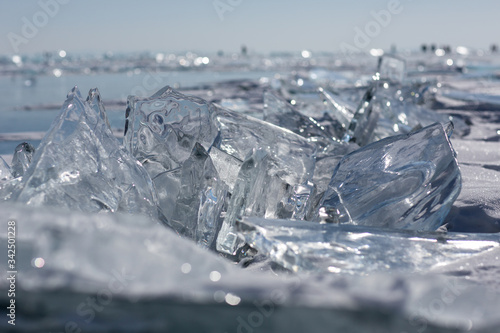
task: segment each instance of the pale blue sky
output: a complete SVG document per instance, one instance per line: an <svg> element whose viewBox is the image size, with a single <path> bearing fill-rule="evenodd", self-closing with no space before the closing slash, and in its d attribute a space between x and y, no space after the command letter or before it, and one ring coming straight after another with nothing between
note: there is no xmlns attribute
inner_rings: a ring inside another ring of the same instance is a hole
<svg viewBox="0 0 500 333"><path fill-rule="evenodd" d="M44 13L41 3L48 4L64 0L1 0L0 5L0 54L31 53L63 49L72 52L136 51L175 52L191 50L213 52L220 50L227 52L238 51L242 44L246 44L250 50L256 52L312 50L317 51L337 51L343 43L365 49L377 47L388 49L393 42L400 48L417 48L423 43L449 44L453 46L463 45L478 48L488 48L491 43L500 43L500 2L491 0L468 1L460 0L417 1L400 0L401 13L392 14L386 27L376 22L372 13L388 9L389 0L330 1L308 0L153 0L134 1L122 0L66 0L52 17ZM363 31L367 28L372 28L372 37L362 40L363 45L355 43L356 27ZM225 3L227 7L221 19L213 3ZM23 27L26 21L35 25L36 30L23 35Z"/></svg>

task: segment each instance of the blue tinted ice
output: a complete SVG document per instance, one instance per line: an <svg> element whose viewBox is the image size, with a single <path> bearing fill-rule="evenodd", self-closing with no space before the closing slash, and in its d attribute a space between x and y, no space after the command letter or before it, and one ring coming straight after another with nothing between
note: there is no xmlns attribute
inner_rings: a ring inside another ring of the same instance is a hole
<svg viewBox="0 0 500 333"><path fill-rule="evenodd" d="M184 162L178 171L171 173L174 177L173 182L157 183L159 185L170 185L161 188L166 194L171 205L163 206L163 192L160 198L160 206L162 211L167 218L167 223L180 234L194 240L205 248L213 247L216 234L222 222L221 214L226 200L227 192L227 186L219 180L218 174L207 152L201 144L196 143L190 156Z"/></svg>
<svg viewBox="0 0 500 333"><path fill-rule="evenodd" d="M181 234L210 245L220 226L220 218L224 209L228 209L221 234L226 235L237 217L241 214L260 216L261 212L274 217L292 217L294 209L283 208L287 213L276 213L281 209L277 204L290 199L288 195L275 193L307 183L313 176L316 148L307 139L275 125L231 111L201 99L181 94L167 86L149 98L129 97L125 138L125 146L144 166L152 178L158 193L160 209L167 218L168 224ZM241 164L255 149L264 151L269 160L257 168L264 181L258 186L252 182L257 175L243 177L242 183L238 185ZM236 199L243 195L242 188L250 188L257 191L253 200L249 197L242 201ZM268 200L266 209L259 206L266 196ZM300 204L303 210L304 194L301 189ZM226 193L230 188L232 195L228 204ZM199 235L198 228L204 228L203 237ZM274 183L278 184L276 189L272 188ZM220 243L225 236L219 236Z"/></svg>
<svg viewBox="0 0 500 333"><path fill-rule="evenodd" d="M321 87L318 88L319 93L322 98L324 104L328 105L328 110L332 113L334 118L338 120L342 126L343 129L346 130L350 123L356 110L356 107L350 103L341 99L340 97L335 95Z"/></svg>
<svg viewBox="0 0 500 333"><path fill-rule="evenodd" d="M28 168L31 162L32 157L36 149L30 144L26 142L23 142L16 147L14 153L11 167L13 176L17 178L23 175Z"/></svg>
<svg viewBox="0 0 500 333"><path fill-rule="evenodd" d="M449 140L447 133L441 124L435 124L410 134L390 137L366 146L346 156L339 162L321 204L320 214L328 221L348 224L420 230L434 230L440 226L461 190L461 177L453 149Z"/></svg>
<svg viewBox="0 0 500 333"><path fill-rule="evenodd" d="M421 105L427 88L421 88L422 85L429 87L422 82L411 82L405 79L405 71L406 65L404 60L392 55L384 55L379 61L377 70L355 113L343 138L347 142L354 142L362 146L393 135L409 133L413 131L437 122L446 123L450 121L456 122L457 134L462 136L469 133L468 125L461 119L427 109Z"/></svg>
<svg viewBox="0 0 500 333"><path fill-rule="evenodd" d="M383 56L379 58L378 62L377 73L380 79L395 82L401 82L405 79L406 71L406 64L405 60L400 58L397 56L388 54Z"/></svg>
<svg viewBox="0 0 500 333"><path fill-rule="evenodd" d="M158 219L156 195L151 180L141 164L126 152L114 136L109 125L106 114L97 90L91 90L86 101L82 98L76 86L68 95L60 113L43 139L31 160L31 164L24 172L21 183L16 187L11 200L36 206L49 205L90 212L107 211L120 211L146 214Z"/></svg>
<svg viewBox="0 0 500 333"><path fill-rule="evenodd" d="M15 186L20 182L20 178L14 178L10 167L6 161L0 156L0 202L9 199Z"/></svg>
<svg viewBox="0 0 500 333"><path fill-rule="evenodd" d="M312 117L304 116L285 100L274 91L264 91L264 120L279 126L290 130L297 134L307 138L316 137L331 139L336 138L340 135L330 128L323 127L317 120Z"/></svg>
<svg viewBox="0 0 500 333"><path fill-rule="evenodd" d="M260 149L255 151L243 162L234 187L226 216L217 240L217 250L229 254L233 254L244 245L243 240L238 238L234 228L235 221L242 216L254 216L272 218L286 218L303 219L312 215L312 203L315 192L315 186L311 183L290 185L283 180L280 175L280 170L276 168L277 162L270 153Z"/></svg>
<svg viewBox="0 0 500 333"><path fill-rule="evenodd" d="M201 144L207 151L211 147L218 134L218 128L215 118L215 110L214 106L199 98L183 95L167 86L148 98L141 98L133 96L129 96L126 114L126 119L124 145L145 167L153 178L159 173L179 167L190 155L196 143Z"/></svg>
<svg viewBox="0 0 500 333"><path fill-rule="evenodd" d="M13 178L11 169L7 162L0 156L0 184Z"/></svg>
<svg viewBox="0 0 500 333"><path fill-rule="evenodd" d="M240 169L243 162L239 159L221 150L216 147L211 147L209 155L220 178L229 188L231 192L237 180Z"/></svg>
<svg viewBox="0 0 500 333"><path fill-rule="evenodd" d="M216 118L219 125L220 136L215 144L219 149L241 160L245 160L249 153L254 149L264 149L270 153L272 157L276 162L274 166L279 173L283 180L290 184L294 184L301 183L310 179L313 175L316 150L316 145L310 143L307 139L296 134L286 129L258 119L250 117L228 110L217 107L216 114Z"/></svg>
<svg viewBox="0 0 500 333"><path fill-rule="evenodd" d="M246 217L237 223L237 228L248 244L280 265L294 272L301 271L365 275L377 272L405 273L426 272L433 268L441 267L459 260L500 248L500 238L494 234L460 234L375 228L363 226L340 225L286 220L274 220Z"/></svg>

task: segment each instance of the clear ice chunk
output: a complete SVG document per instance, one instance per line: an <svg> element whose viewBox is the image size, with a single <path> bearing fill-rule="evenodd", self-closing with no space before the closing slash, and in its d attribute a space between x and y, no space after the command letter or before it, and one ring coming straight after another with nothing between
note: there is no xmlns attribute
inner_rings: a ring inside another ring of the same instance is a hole
<svg viewBox="0 0 500 333"><path fill-rule="evenodd" d="M126 115L125 145L129 150L145 167L152 179L158 194L160 210L166 218L166 224L185 237L192 239L204 247L212 247L218 229L222 221L221 214L227 197L227 186L219 179L219 175L207 151L212 148L213 143L219 133L215 116L215 106L201 99L180 94L169 87L165 87L149 98L129 97Z"/></svg>
<svg viewBox="0 0 500 333"><path fill-rule="evenodd" d="M287 119L284 115L277 112L277 109L271 111L273 117L279 116L280 119L270 120L269 121L284 127L288 128L301 135L306 136L307 132L306 127L312 127L314 133L317 127L329 138L341 139L350 121L345 118L352 118L353 108L344 101L330 95L315 83L303 77L296 77L290 80L283 80L279 95L284 97L286 107L277 106L280 108L291 117L292 117L300 128L293 128L291 119ZM301 117L297 117L298 112ZM289 104L286 100L290 100Z"/></svg>
<svg viewBox="0 0 500 333"><path fill-rule="evenodd" d="M14 153L11 167L13 176L16 178L22 176L28 168L31 162L35 149L32 145L26 142L23 142L16 147Z"/></svg>
<svg viewBox="0 0 500 333"><path fill-rule="evenodd" d="M9 200L15 187L19 184L21 178L16 178L12 175L12 171L10 167L6 161L0 156L0 202L4 201Z"/></svg>
<svg viewBox="0 0 500 333"><path fill-rule="evenodd" d="M329 145L317 153L316 161L313 179L313 183L317 186L318 194L322 195L327 189L334 171L337 166L339 161L346 155L360 148L357 144L350 142L336 142Z"/></svg>
<svg viewBox="0 0 500 333"><path fill-rule="evenodd" d="M210 150L209 155L218 173L221 180L228 186L231 192L237 180L239 171L243 162L239 159L213 146L212 146Z"/></svg>
<svg viewBox="0 0 500 333"><path fill-rule="evenodd" d="M390 136L409 133L437 122L446 123L455 119L461 136L468 134L468 126L460 119L426 109L418 104L422 104L421 99L425 91L421 89L422 82L414 82L410 84L404 84L406 65L404 60L392 55L385 55L379 59L378 68L369 87L366 92L343 137L343 141L356 143L362 146Z"/></svg>
<svg viewBox="0 0 500 333"><path fill-rule="evenodd" d="M198 98L184 95L166 86L150 98L142 99L133 96L129 97L125 135L125 146L145 167L153 178L160 173L180 166L184 160L188 158L197 141L208 151L213 146L242 161L246 158L253 148L263 148L269 151L281 166L284 180L292 184L303 182L311 178L313 173L316 147L304 138L278 126L226 109Z"/></svg>
<svg viewBox="0 0 500 333"><path fill-rule="evenodd" d="M337 119L345 130L347 129L353 117L356 110L355 106L354 106L338 97L327 91L321 87L318 88L319 93L323 98L324 103L330 106L329 110L333 112L334 118Z"/></svg>
<svg viewBox="0 0 500 333"><path fill-rule="evenodd" d="M283 267L295 272L300 271L343 274L366 275L378 272L405 273L425 272L433 268L440 267L495 249L500 249L500 241L497 234L463 234L375 228L371 227L283 220L271 220L253 217L245 217L235 224L238 231L249 245Z"/></svg>
<svg viewBox="0 0 500 333"><path fill-rule="evenodd" d="M218 236L217 245L217 250L234 256L244 243L236 234L234 227L236 220L242 216L253 216L273 218L312 219L314 214L314 205L316 197L316 186L311 182L291 185L285 182L280 176L280 170L275 167L277 163L272 154L260 149L254 151L242 164L229 204L227 213Z"/></svg>
<svg viewBox="0 0 500 333"><path fill-rule="evenodd" d="M184 95L167 86L148 98L141 98L134 96L129 96L126 117L124 145L144 166L153 178L159 173L180 167L183 162L189 157L196 143L200 144L208 151L219 133L215 117L215 109L213 105L200 98Z"/></svg>
<svg viewBox="0 0 500 333"><path fill-rule="evenodd" d="M264 121L250 117L217 107L216 114L219 125L220 135L217 142L214 145L223 151L241 160L245 160L249 153L254 149L265 149L272 157L276 162L273 166L279 170L279 176L286 182L291 185L300 184L310 180L313 175L316 150L316 145L311 143L305 138L298 135L288 130Z"/></svg>
<svg viewBox="0 0 500 333"><path fill-rule="evenodd" d="M264 92L264 120L279 126L290 130L297 134L307 138L316 137L320 137L328 139L337 138L340 134L333 131L327 132L328 129L319 124L317 120L311 117L306 117L296 110L285 100L274 91L268 90Z"/></svg>
<svg viewBox="0 0 500 333"><path fill-rule="evenodd" d="M413 85L407 86L397 82L386 79L383 80L376 76L362 100L361 104L353 118L347 131L342 141L355 142L362 146L390 136L401 134L406 134L437 122L446 123L450 121L455 121L458 127L460 136L468 134L469 128L462 119L452 117L446 114L436 112L416 104L412 99L411 95L418 95Z"/></svg>
<svg viewBox="0 0 500 333"><path fill-rule="evenodd" d="M386 81L378 84L376 95L380 102L381 116L375 129L372 139L374 141L390 136L409 133L414 130L439 122L443 124L453 121L459 128L459 135L462 136L466 133L468 127L463 121L458 118L451 117L446 114L436 112L416 104L407 96L414 92L411 86L408 87Z"/></svg>
<svg viewBox="0 0 500 333"><path fill-rule="evenodd" d="M97 89L91 90L86 101L82 98L76 86L68 95L60 113L43 139L32 158L29 168L25 171L21 182L12 195L11 200L36 206L47 205L62 207L88 212L109 211L120 211L146 214L158 219L157 200L151 180L146 171L138 162L123 149L111 130Z"/></svg>
<svg viewBox="0 0 500 333"><path fill-rule="evenodd" d="M0 156L0 184L3 182L11 180L13 177L11 169L7 162Z"/></svg>
<svg viewBox="0 0 500 333"><path fill-rule="evenodd" d="M295 209L295 205L290 202L293 195L293 188L279 177L273 164L277 163L268 152L259 149L254 151L242 164L236 183L233 190L227 213L218 236L217 245L217 250L229 254L234 255L238 249L244 245L244 242L239 238L234 230L234 225L237 219L243 216L255 216L271 218L291 218Z"/></svg>
<svg viewBox="0 0 500 333"><path fill-rule="evenodd" d="M226 200L227 192L227 186L218 180L218 174L207 152L201 144L196 143L189 158L185 160L180 169L175 173L166 173L172 175L176 175L169 184L175 186L161 186L166 189L167 197L176 194L175 204L171 198L167 198L170 204L162 205L162 196L160 199L160 206L162 211L167 218L167 224L169 225L180 234L186 237L194 240L203 247L209 248L213 247L216 234L219 229L222 222L221 212Z"/></svg>
<svg viewBox="0 0 500 333"><path fill-rule="evenodd" d="M387 55L389 54L381 56L378 60L377 75L382 80L386 80L396 82L403 82L406 74L406 61L394 55Z"/></svg>
<svg viewBox="0 0 500 333"><path fill-rule="evenodd" d="M288 188L306 183L312 178L314 169L316 146L304 138L290 131L272 124L231 111L198 98L184 95L166 86L150 98L142 99L133 96L129 97L125 135L125 145L134 156L144 165L154 182L160 201L160 208L167 218L169 224L180 233L193 238L194 212L185 207L179 202L183 196L181 188L185 188L189 199L183 198L190 205L194 205L196 192L201 201L218 198L213 209L218 210L225 206L221 200L226 197L221 189L223 184L215 184L219 181L233 189L233 206L238 202L234 197L238 197L237 180L242 161L255 149L264 149L272 162L265 163L269 175L270 183L262 183L262 190L276 183L278 193L285 183ZM197 156L204 155L210 162L210 179L216 179L211 186L200 179L200 183L195 186L196 180L204 171L196 169L208 165L196 162L185 164L196 145ZM229 203L225 224L231 227L234 216L238 216L241 207L233 207ZM273 205L287 196L276 194L276 199L269 195L267 214L274 214ZM206 209L198 204L196 208L200 214L206 217ZM255 208L257 214L261 211L251 204L242 209L251 211ZM270 215L288 217L293 215L293 208L288 215ZM256 196L255 200L259 202L263 199ZM221 242L223 237L219 237L217 242ZM212 231L216 233L218 225ZM201 154L201 146L205 152Z"/></svg>
<svg viewBox="0 0 500 333"><path fill-rule="evenodd" d="M344 157L339 163L333 174L330 184L320 205L320 214L328 221L358 225L420 230L436 230L442 223L461 189L461 177L455 154L445 130L441 124L437 123L410 134L390 137L368 145Z"/></svg>

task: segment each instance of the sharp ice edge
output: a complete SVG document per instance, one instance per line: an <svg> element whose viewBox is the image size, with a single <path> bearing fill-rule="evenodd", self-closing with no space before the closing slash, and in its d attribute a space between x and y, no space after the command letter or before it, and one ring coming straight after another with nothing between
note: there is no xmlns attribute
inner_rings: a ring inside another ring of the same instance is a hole
<svg viewBox="0 0 500 333"><path fill-rule="evenodd" d="M377 74L376 72L377 79L388 80L394 82L402 83L404 81L406 74L406 61L403 59L395 55L388 54L383 56L378 59Z"/></svg>
<svg viewBox="0 0 500 333"><path fill-rule="evenodd" d="M222 221L221 213L225 203L227 194L227 186L222 182L218 180L219 176L208 154L201 144L196 143L189 158L185 160L179 172L174 174L178 176L179 183L175 183L178 187L168 187L165 191L168 196L173 196L176 192L175 203L169 208L161 206L169 225L182 235L194 240L203 246L209 248L213 248L216 234L220 227ZM162 183L157 182L158 186Z"/></svg>
<svg viewBox="0 0 500 333"><path fill-rule="evenodd" d="M0 156L0 185L5 182L12 179L13 177L11 169L7 162Z"/></svg>
<svg viewBox="0 0 500 333"><path fill-rule="evenodd" d="M304 138L278 126L231 111L198 98L184 95L166 86L150 98L138 98L130 95L128 102L125 141L125 146L144 166L151 176L160 199L160 208L167 219L167 223L184 236L193 237L195 227L201 223L193 224L192 217L182 213L185 209L178 205L180 198L180 188L188 188L194 185L185 182L192 178L180 176L184 173L201 174L196 164L186 166L185 163L197 144L208 152L207 161L214 158L215 162L210 162L215 168L212 173L213 185L218 188L226 187L231 190L232 196L229 202L223 191L217 194L219 204L213 206L213 215L223 216L227 208L227 214L220 227L220 223L215 223L212 232L221 229L217 239L217 250L232 254L237 250L238 241L231 232L235 219L242 214L250 216L286 217L311 215L304 188L298 196L294 198L293 187L307 185L313 175L315 160L316 146ZM243 166L254 148L258 149L267 156L263 165L250 176L244 176ZM199 198L205 200L211 192L202 184L197 184L198 194L206 193ZM203 203L194 205L196 195L192 193L189 205L199 207L199 218L207 215L202 212ZM255 194L254 198L236 199L241 197L240 188ZM221 167L221 160L229 163L227 167ZM264 181L256 185L255 178ZM271 184L277 184L276 192ZM276 196L265 193L270 190ZM213 217L213 221L222 221ZM312 191L314 185L309 185ZM268 202L262 202L267 197Z"/></svg>
<svg viewBox="0 0 500 333"><path fill-rule="evenodd" d="M216 147L212 146L209 153L211 159L222 181L228 186L230 191L232 191L237 180L239 171L243 162L239 159L221 150Z"/></svg>
<svg viewBox="0 0 500 333"><path fill-rule="evenodd" d="M272 259L291 270L302 271L329 272L355 274L355 275L372 274L369 284L371 288L362 288L363 295L357 295L354 290L359 289L359 285L354 285L348 296L373 303L374 299L362 298L379 292L381 285L388 280L393 283L382 297L376 298L375 304L389 305L394 299L394 285L400 286L402 282L410 284L413 278L405 274L401 280L388 278L386 274L382 278L378 278L372 273L389 270L392 274L428 271L429 267L435 272L441 268L448 274L467 274L471 272L458 272L457 268L446 268L462 264L470 265L479 257L499 253L497 235L459 235L448 233L416 233L402 230L373 228L369 226L357 226L308 223L304 222L280 221L274 220L264 227L248 226L256 219L247 217L254 216L269 218L309 219L310 211L317 212L317 202L327 188L324 179L342 157L351 151L360 148L355 143L345 144L331 141L329 133L326 142L323 137L328 132L324 124L332 119L328 114L333 114L334 120L345 126L350 124L344 120L354 123L353 129L359 132L347 136L347 141L354 141L365 147L355 153L362 154L366 148L371 147L370 142L399 133L412 133L405 138L416 135L415 131L437 121L444 123L448 121L448 117L439 115L416 105L420 102L416 96L425 91L416 85L409 85L404 80L404 67L402 71L398 63L382 59L376 79L367 90L373 92L374 96L362 100L361 105L372 109L367 113L359 113L353 117L352 107L337 105L328 98L328 91L319 92L316 83L303 77L297 77L292 80L295 92L285 91L291 87L283 83L281 92L296 103L297 107L293 107L276 93L270 92L272 103L266 103L268 115L277 116L275 122L291 120L281 116L284 114L297 121L288 129L303 134L308 140L304 141L286 130L269 124L236 114L200 99L185 96L167 87L147 100L130 97L127 112L127 120L126 131L131 137L124 139L130 152L135 149L139 140L141 144L154 142L150 146L152 154L143 154L142 159L148 166L148 171L152 174L156 173L156 180L164 178L169 191L157 191L161 199L169 198L172 210L162 208L170 214L169 221L176 231L196 240L203 246L213 249L216 230L221 227L222 217L227 216L224 226L228 227L229 242L225 252L232 253L246 241L257 248L271 248L273 252L271 256L281 256L281 259ZM454 192L458 196L456 179L460 180L460 175L453 181L455 166L450 162L450 172L444 175L443 183L449 182L450 187L437 186L438 191L442 191L443 202L433 201L424 211L432 214L419 216L417 228L433 230L433 224L439 225L454 200ZM48 245L60 244L60 235L68 231L67 229L54 231L49 227L41 239L30 239L24 247L32 250L32 244L40 244L48 257L62 258L68 252L72 257L65 263L85 261L78 257L93 251L84 248L93 246L95 239L104 236L99 233L87 237L92 240L77 248L78 255L66 249L74 245L69 242L60 248ZM11 175L11 170L6 164L0 166L1 175L0 182L0 195L9 201L13 191L26 177L31 171L30 163L25 163L21 160L29 156L23 151L19 156L19 163L13 168L19 170L14 180ZM467 329L470 322L461 324L460 319L466 318L473 310L465 311L463 307L472 306L470 299L485 300L485 296L477 296L481 293L470 292L453 310L438 317L425 317L426 322L443 327L451 320L455 322L458 328ZM342 189L336 188L329 189L334 196L338 196L341 207L323 207L322 213L332 213L324 217L329 221L344 222L343 217L352 224L360 214L352 214L351 210L346 210L344 206L349 206L349 200L344 200ZM91 130L99 132L99 127L110 128L97 91L91 91L86 102L92 110L90 122L86 119L82 122L90 125ZM441 290L447 286L440 283L432 276L424 285L431 290L423 299L418 297L418 303L413 297L408 301L408 295L396 301L398 310L402 302L406 302L406 315L411 317L416 311L422 309L422 299L432 300L435 294L435 288ZM121 244L116 248L123 253L111 255L102 261L97 260L93 262L86 257L89 262L81 267L96 275L80 275L88 281L97 278L96 286L102 286L106 281L100 278L104 275L101 267L114 260L121 263L117 258L124 254ZM147 251L156 255L163 250L158 242L165 241L174 245L168 256L177 255L176 246L186 246L189 252L191 244L187 245L171 241L172 233L168 236L155 230L153 233L166 237L156 242L151 242L149 236L145 239L140 236L138 246L143 245L147 246ZM440 147L445 147L444 141L447 141L448 149L444 148L443 161L449 160L449 150L456 157L449 141L453 127L450 123L437 140L427 138L416 144L429 145L429 151L433 153L433 141L437 141ZM166 118L170 117L169 126L162 126L165 120L157 117L158 113L154 114L155 103L162 100L167 95L187 108L175 107L164 113ZM289 141L283 140L285 145L291 142L304 144L299 154L303 159L298 162L293 158L286 160L287 152L273 146L276 140L286 136ZM166 168L157 161L164 162L161 154L154 154L164 140L169 142L163 146L176 150L170 156L169 166ZM490 317L477 318L473 326L475 328L498 324L496 313ZM57 132L62 142L76 130L66 123ZM213 293L203 289L192 292L193 299L203 294L203 302L213 302ZM242 276L230 276L228 280L246 282L241 284L240 295L246 295L244 290L248 290L248 281ZM312 91L316 96L318 103L304 109L298 107L306 105L304 101ZM108 215L117 221L127 220L126 224L138 223L142 229L146 224L139 219L130 219ZM152 116L144 121L135 113L136 105L144 102L145 117ZM248 167L249 160L258 162L253 171L241 176L243 164ZM182 288L177 283L171 282L176 291L183 289L181 298L187 299L185 290L194 290L192 285ZM425 169L422 174L433 168L422 164L406 161L418 170ZM68 99L82 100L80 93L76 89L68 94ZM66 265L55 266L56 271L74 273L73 269ZM460 123L460 119L454 119L459 135L463 135L465 125ZM38 276L41 286L45 287L55 281ZM238 132L243 132L252 144L238 141ZM102 223L98 217L97 228L114 229L113 225ZM243 218L243 222L237 225L244 237L239 240L238 229L234 227L234 221ZM381 154L389 141L379 142L377 154ZM404 166L392 173L400 177L408 168ZM388 209L392 216L379 213L384 217L392 218L402 213ZM230 204L225 194L229 192L237 204ZM185 257L181 255L179 263L174 263L173 266L183 266L187 261L182 262ZM328 229L326 234L317 233L318 226ZM208 266L206 271L201 273L205 278L213 272ZM126 235L136 235L136 231L124 228ZM80 224L88 224L85 216L77 219ZM144 295L149 286L142 286L138 293ZM206 264L205 260L211 263L208 258L200 254L202 265ZM180 142L179 146L171 145L172 137ZM277 136L265 136L269 130L276 132ZM247 196L241 195L240 188L252 194ZM334 287L330 286L321 290L322 298L324 303L324 291ZM293 163L294 171L287 170L288 163ZM82 240L71 235L69 239L74 242ZM148 128L141 132L137 130L146 124ZM392 160L383 167L394 167ZM295 125L302 126L303 131L296 131ZM195 125L200 120L209 126ZM335 253L332 264L330 256L324 254ZM339 259L342 255L351 259L350 261ZM390 204L396 204L400 197L396 197ZM316 145L319 149L311 155L311 152ZM159 139L154 136L164 130ZM361 173L356 168L352 168L353 173ZM319 288L315 280L312 289ZM122 241L113 239L111 245ZM347 285L345 281L341 284L343 290ZM331 110L325 109L325 100ZM50 222L44 221L44 226L50 226ZM408 97L416 91L415 98ZM250 135L257 133L257 140ZM199 279L198 285L206 286ZM75 234L79 234L83 231L79 228ZM410 294L416 290L404 290ZM310 299L310 294L301 299ZM383 210L385 206L374 206ZM123 233L118 233L118 237L124 237ZM179 279L183 281L184 271ZM68 286L68 280L61 285ZM81 291L81 285L74 288ZM495 263L491 258L486 262ZM343 159L337 169L341 169ZM131 212L137 212L141 210L132 209ZM472 252L472 260L467 259ZM248 239L250 233L254 240ZM399 248L395 243L404 245ZM335 290L336 296L341 290ZM72 107L71 103L64 107ZM378 118L370 118L374 114ZM113 249L105 249L112 253ZM487 270L495 270L493 266ZM280 223L287 224L284 228ZM389 65L389 70L383 68ZM336 134L331 137L341 137ZM135 197L130 202L135 203ZM384 198L374 198L375 201ZM247 300L252 298L247 294ZM403 185L397 189L404 189ZM367 219L369 225L373 223ZM306 232L300 228L307 228ZM106 245L106 238L102 245ZM97 292L92 289L91 294ZM155 194L154 187L151 193ZM367 217L361 214L362 219ZM334 130L339 129L333 125ZM54 215L61 217L60 213ZM297 266L299 261L302 266ZM156 134L150 134L149 130ZM364 262L371 258L370 262ZM493 305L493 309L499 308ZM227 167L222 164L228 163ZM273 109L268 107L274 105ZM144 255L141 259L148 257Z"/></svg>
<svg viewBox="0 0 500 333"><path fill-rule="evenodd" d="M297 134L307 138L312 138L316 137L328 140L329 139L338 138L339 134L337 133L327 133L325 128L321 126L317 120L312 117L306 117L296 110L285 100L274 91L268 90L264 92L264 121L272 123L276 125L290 130Z"/></svg>
<svg viewBox="0 0 500 333"><path fill-rule="evenodd" d="M366 92L358 106L356 111L342 139L344 142L354 142L362 146L366 145L373 140L374 131L380 116L381 110L376 95L375 96L377 90L378 82L373 82Z"/></svg>
<svg viewBox="0 0 500 333"><path fill-rule="evenodd" d="M420 230L436 230L442 223L460 192L461 186L461 177L456 158L444 128L441 124L435 124L410 134L389 137L366 146L347 155L339 162L320 205L322 213L335 222L359 225Z"/></svg>
<svg viewBox="0 0 500 333"><path fill-rule="evenodd" d="M360 102L356 111L342 139L348 142L355 142L362 146L393 135L409 133L436 122L447 123L453 118L457 126L459 135L466 135L470 129L461 119L434 112L422 106L421 99L428 89L429 85L422 89L420 87L421 83L405 83L406 69L404 60L392 55L385 55L379 59L378 70Z"/></svg>
<svg viewBox="0 0 500 333"><path fill-rule="evenodd" d="M23 176L25 172L28 168L31 163L32 157L35 151L35 149L30 143L24 142L20 144L15 148L15 154L14 152L11 168L13 177L17 178L18 177Z"/></svg>
<svg viewBox="0 0 500 333"><path fill-rule="evenodd" d="M494 250L500 250L500 239L497 234L465 234L434 232L423 232L323 223L305 223L298 221L265 219L253 217L245 217L237 222L237 230L247 243L279 265L292 271L363 275L373 274L379 272L406 273L426 272L433 268L443 269L446 265Z"/></svg>
<svg viewBox="0 0 500 333"><path fill-rule="evenodd" d="M340 121L343 128L346 129L349 125L352 120L353 116L355 112L355 107L335 96L330 92L326 90L321 87L318 87L318 91L323 98L323 101L331 106L330 109L333 113L334 118Z"/></svg>
<svg viewBox="0 0 500 333"><path fill-rule="evenodd" d="M146 214L158 220L157 201L156 194L150 178L142 166L122 148L112 132L97 89L90 90L87 100L83 100L76 86L68 95L60 113L43 139L15 188L7 194L8 200L36 206L48 205L88 212L109 211L120 211ZM13 161L18 174L25 168L21 165L22 159L28 159L27 152L21 151Z"/></svg>
<svg viewBox="0 0 500 333"><path fill-rule="evenodd" d="M236 219L242 216L256 216L272 218L291 218L299 215L304 216L308 211L308 200L314 190L314 185L292 186L281 179L275 168L277 161L273 159L272 155L264 150L255 150L242 164L233 192L224 223L218 237L217 250L233 255L245 244L237 236L234 230Z"/></svg>

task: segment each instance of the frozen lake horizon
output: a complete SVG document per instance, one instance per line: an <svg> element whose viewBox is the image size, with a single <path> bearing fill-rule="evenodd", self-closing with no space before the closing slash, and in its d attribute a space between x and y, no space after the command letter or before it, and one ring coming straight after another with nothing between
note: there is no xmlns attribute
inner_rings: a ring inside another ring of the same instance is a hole
<svg viewBox="0 0 500 333"><path fill-rule="evenodd" d="M464 54L454 51L440 55L419 52L378 56L363 54L341 59L329 54L299 53L295 55L216 57L151 55L140 61L107 60L93 67L61 59L47 65L26 61L5 65L0 81L0 154L8 165L0 164L0 218L16 225L17 327L23 331L128 331L293 332L331 330L355 332L497 332L500 327L500 258L500 54ZM0 242L6 247L12 237L2 232ZM0 303L7 305L10 299L2 293ZM0 328L9 332L12 327L1 321ZM2 279L0 286L8 287L8 280Z"/></svg>

